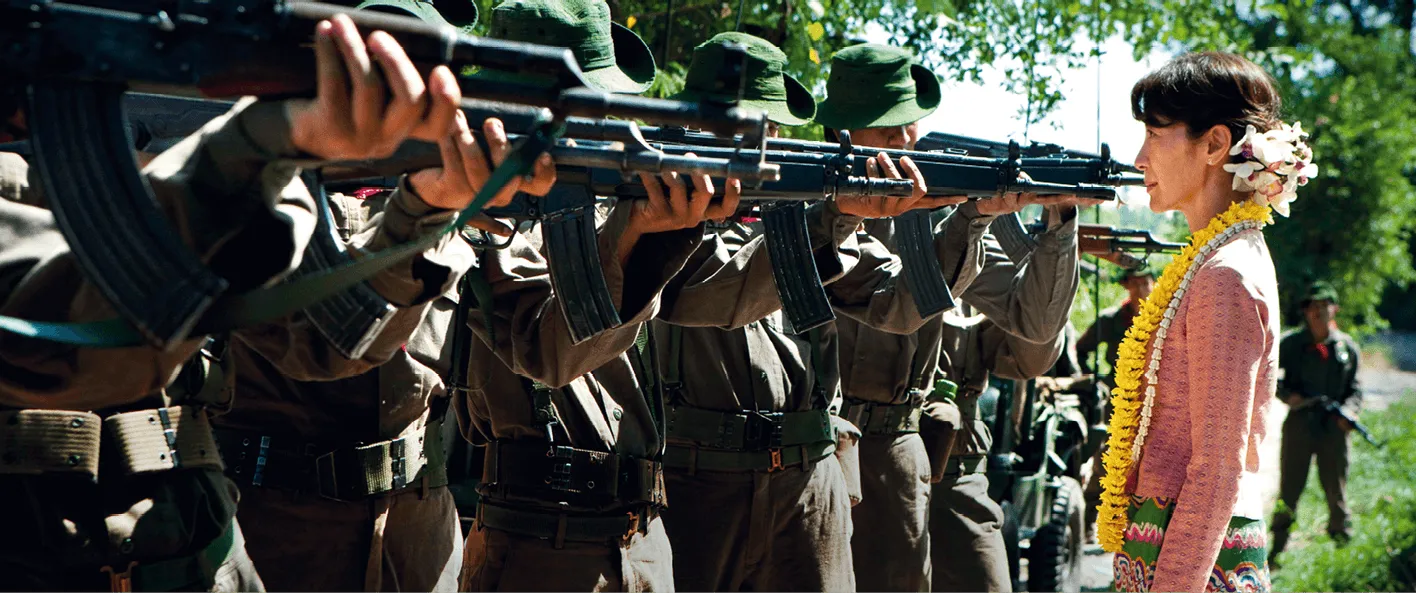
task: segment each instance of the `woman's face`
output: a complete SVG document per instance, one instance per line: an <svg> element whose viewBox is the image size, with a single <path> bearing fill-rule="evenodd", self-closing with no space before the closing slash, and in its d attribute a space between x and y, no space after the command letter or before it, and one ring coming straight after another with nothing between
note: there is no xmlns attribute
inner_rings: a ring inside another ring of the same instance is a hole
<svg viewBox="0 0 1416 593"><path fill-rule="evenodd" d="M1197 196L1204 185L1208 163L1203 138L1193 139L1187 134L1187 126L1181 122L1162 127L1147 125L1145 129L1145 138L1134 164L1143 172L1147 191L1150 197L1150 208L1156 213L1177 210Z"/></svg>

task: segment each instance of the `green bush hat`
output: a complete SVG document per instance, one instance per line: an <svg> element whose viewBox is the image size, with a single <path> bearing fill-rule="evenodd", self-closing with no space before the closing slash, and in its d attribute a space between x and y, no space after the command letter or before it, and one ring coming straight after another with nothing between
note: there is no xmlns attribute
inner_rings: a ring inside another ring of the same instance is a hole
<svg viewBox="0 0 1416 593"><path fill-rule="evenodd" d="M909 51L881 44L862 44L840 50L832 57L830 74L827 81L827 97L819 104L815 120L824 126L838 130L901 126L919 121L937 109L941 101L941 86L936 76L920 64Z"/></svg>
<svg viewBox="0 0 1416 593"><path fill-rule="evenodd" d="M570 48L589 83L601 90L616 93L639 94L649 89L656 77L656 68L652 53L646 44L632 30L611 21L609 8L604 0L507 0L493 8L492 37L507 40Z"/></svg>
<svg viewBox="0 0 1416 593"><path fill-rule="evenodd" d="M1313 282L1309 287L1300 305L1304 307L1315 301L1327 301L1338 305L1338 294L1334 287L1327 283L1322 281Z"/></svg>
<svg viewBox="0 0 1416 593"><path fill-rule="evenodd" d="M448 12L452 17L446 17L431 1L421 0L366 0L355 6L356 10L371 10L404 14L420 18L426 22L439 25L448 24L458 27L464 34L471 35L478 19L478 11L474 0L445 0L444 5L457 4L457 9L453 10L451 6L446 6Z"/></svg>
<svg viewBox="0 0 1416 593"><path fill-rule="evenodd" d="M764 110L770 120L781 125L800 125L810 122L816 111L816 102L808 90L797 80L783 71L789 59L781 50L766 40L746 33L726 32L715 36L695 48L686 76L684 90L670 98L685 101L708 101L731 102L738 99L738 80L724 80L720 74L729 45L741 45L747 50L744 65L747 80L740 106Z"/></svg>

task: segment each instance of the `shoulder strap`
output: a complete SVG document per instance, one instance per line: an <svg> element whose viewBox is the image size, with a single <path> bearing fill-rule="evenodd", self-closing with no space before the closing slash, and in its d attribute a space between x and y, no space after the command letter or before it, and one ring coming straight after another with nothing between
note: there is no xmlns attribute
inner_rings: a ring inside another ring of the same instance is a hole
<svg viewBox="0 0 1416 593"><path fill-rule="evenodd" d="M831 398L827 391L827 374L824 364L825 358L822 352L822 330L819 326L808 331L811 364L814 376L813 396L816 400L814 408L824 410L830 408Z"/></svg>
<svg viewBox="0 0 1416 593"><path fill-rule="evenodd" d="M657 359L654 334L651 330L651 322L642 323L634 344L630 349L628 354L638 380L640 392L652 416L660 447L659 453L661 456L666 438L663 382L658 375L656 365L650 363ZM646 349L648 353L648 362L646 362Z"/></svg>
<svg viewBox="0 0 1416 593"><path fill-rule="evenodd" d="M662 361L664 366L664 372L662 378L664 395L668 402L675 405L682 403L683 395L682 370L682 358L683 354L682 341L682 327L668 323L669 341L669 349Z"/></svg>

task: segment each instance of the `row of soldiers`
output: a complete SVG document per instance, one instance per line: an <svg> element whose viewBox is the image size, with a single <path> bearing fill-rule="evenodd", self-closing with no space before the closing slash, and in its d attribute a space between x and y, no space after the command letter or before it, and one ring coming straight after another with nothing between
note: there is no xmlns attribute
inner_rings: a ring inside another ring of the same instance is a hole
<svg viewBox="0 0 1416 593"><path fill-rule="evenodd" d="M1041 374L1056 361L1077 284L1076 210L1090 199L1010 194L982 200L929 197L914 163L878 156L871 175L915 180L911 198L835 198L808 209L812 252L839 319L818 329L795 334L782 315L760 221L736 215L739 184L730 180L719 202L708 176L642 176L649 198L599 208L599 258L623 324L582 342L571 339L536 231L518 232L487 217L368 282L397 309L362 358L342 358L301 313L165 351L142 347L98 350L0 335L1 523L0 580L21 589L210 590L1009 590L1000 507L990 499L984 472L990 438L977 404L991 373L1021 379ZM477 138L457 107L461 91L445 67L421 76L391 38L336 16L315 31L321 83L315 100L245 101L150 163L144 173L190 247L223 276L248 287L270 283L296 264L319 207L297 175L300 166L386 154L408 137L439 142L443 165L402 176L397 186L329 195L336 230L352 252L370 252L417 240L449 223L511 150L502 124L488 119ZM906 50L872 43L843 49L833 57L823 102L785 72L787 57L767 40L725 32L696 47L679 100L737 100L766 112L776 128L816 122L865 146L906 150L919 136L919 122L941 106L939 81ZM22 160L7 154L0 172L0 265L4 315L88 321L112 316L112 309L80 274ZM492 36L570 48L590 83L609 93L645 93L656 76L652 55L635 33L613 22L603 0L506 0L492 14ZM918 313L893 248L891 217L916 208L931 208L936 253L961 310L925 318ZM464 537L448 482L443 425L451 422L486 455L473 529ZM993 218L1043 203L1046 226L1031 254L1014 262L988 232ZM555 184L555 164L543 156L533 174L508 186L491 205L506 205L517 191L544 196ZM448 22L430 3L413 0L370 0L359 6ZM719 78L729 45L746 47L745 85ZM507 236L505 249L483 248L478 233ZM22 113L9 126L23 134Z"/></svg>

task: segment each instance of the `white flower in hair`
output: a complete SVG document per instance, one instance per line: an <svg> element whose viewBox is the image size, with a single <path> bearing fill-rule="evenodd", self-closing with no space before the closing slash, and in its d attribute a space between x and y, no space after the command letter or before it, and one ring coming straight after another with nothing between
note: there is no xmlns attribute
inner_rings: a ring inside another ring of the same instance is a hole
<svg viewBox="0 0 1416 593"><path fill-rule="evenodd" d="M1291 125L1283 124L1259 134L1255 126L1246 126L1246 134L1230 149L1230 155L1240 157L1240 162L1225 164L1224 170L1234 174L1232 188L1237 191L1253 192L1252 198L1256 203L1269 205L1282 216L1289 216L1289 204L1296 199L1296 191L1318 173L1318 168L1312 161L1312 150L1303 140L1309 135L1301 129L1301 122Z"/></svg>
<svg viewBox="0 0 1416 593"><path fill-rule="evenodd" d="M1239 155L1244 149L1246 144L1251 143L1258 135L1256 127L1252 125L1248 125L1246 128L1245 135L1235 143L1229 152L1230 156Z"/></svg>

